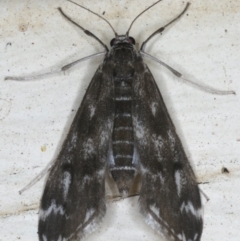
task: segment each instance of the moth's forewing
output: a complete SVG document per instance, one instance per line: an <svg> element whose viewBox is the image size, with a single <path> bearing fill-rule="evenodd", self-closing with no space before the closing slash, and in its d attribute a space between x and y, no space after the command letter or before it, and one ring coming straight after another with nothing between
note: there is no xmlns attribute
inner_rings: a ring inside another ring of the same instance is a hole
<svg viewBox="0 0 240 241"><path fill-rule="evenodd" d="M166 108L160 92L150 71L146 65L140 59L134 63L136 74L133 84L133 116L134 136L141 168L142 182L140 197L140 205L142 213L145 215L147 223L159 232L178 241L183 240L191 240L200 241L203 226L200 192L192 169L187 158L180 140Z"/></svg>
<svg viewBox="0 0 240 241"><path fill-rule="evenodd" d="M105 192L104 183L105 179L106 163L113 122L114 108L112 100L113 98L113 90L112 79L109 71L111 61L100 66L96 72L88 88L81 105L72 124L69 132L56 162L49 175L42 198L39 215L39 228L38 232L40 241L53 240L76 240L80 239L87 233L91 232L95 229L97 224L103 217L105 213Z"/></svg>

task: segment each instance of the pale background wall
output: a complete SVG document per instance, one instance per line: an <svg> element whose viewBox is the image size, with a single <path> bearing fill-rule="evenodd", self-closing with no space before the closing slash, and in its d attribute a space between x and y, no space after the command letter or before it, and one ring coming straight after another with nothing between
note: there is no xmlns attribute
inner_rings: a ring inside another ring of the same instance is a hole
<svg viewBox="0 0 240 241"><path fill-rule="evenodd" d="M24 82L4 81L4 76L40 73L53 70L82 57L101 51L102 47L93 39L89 38L62 18L57 10L59 6L83 26L94 33L107 44L114 37L111 29L95 16L65 1L9 0L1 0L0 7L0 154L0 241L11 240L37 241L37 219L38 207L44 183L44 178L28 191L20 196L17 192L36 176L58 152L87 87L102 58L99 58L81 63L71 71L41 80ZM190 79L202 84L224 90L235 90L238 95L226 96L212 95L181 82L166 69L151 61L146 61L154 75L199 181L208 183L199 186L211 199L205 205L203 241L219 240L239 241L240 233L240 189L239 184L240 176L240 99L239 67L240 45L240 1L192 0L188 15L183 17L161 36L156 36L146 48L147 52L164 61ZM138 213L137 197L108 203L107 215L99 230L85 240L126 240L150 241L161 240L159 235L146 226L139 212ZM127 27L135 16L149 5L149 1L122 1L98 0L84 1L78 0L81 4L101 14L105 11L105 16L112 24L118 33L125 33ZM185 5L182 1L164 0L140 18L134 25L130 34L141 44L154 30L166 23L180 12ZM223 166L228 168L229 174L220 173Z"/></svg>

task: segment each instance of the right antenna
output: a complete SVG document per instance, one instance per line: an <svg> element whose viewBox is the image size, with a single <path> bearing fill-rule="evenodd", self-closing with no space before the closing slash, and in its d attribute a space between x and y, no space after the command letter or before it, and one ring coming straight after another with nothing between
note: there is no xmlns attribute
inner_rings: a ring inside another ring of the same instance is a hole
<svg viewBox="0 0 240 241"><path fill-rule="evenodd" d="M163 0L160 0L154 3L146 9L136 16L130 25L130 26L127 32L126 33L127 36L129 36L129 33L131 28L133 24L136 20L138 17L139 17L145 12L151 8L155 5L159 3L159 2Z"/></svg>

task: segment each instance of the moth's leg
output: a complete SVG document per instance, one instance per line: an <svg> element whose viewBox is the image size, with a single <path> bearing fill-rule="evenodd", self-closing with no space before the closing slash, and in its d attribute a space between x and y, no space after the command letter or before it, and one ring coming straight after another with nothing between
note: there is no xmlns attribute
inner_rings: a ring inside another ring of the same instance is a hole
<svg viewBox="0 0 240 241"><path fill-rule="evenodd" d="M102 52L99 52L99 53L88 56L75 61L62 67L61 70L61 71L65 71L71 68L77 64L81 62L89 59L93 57L96 57L101 55L105 55L106 53L106 51Z"/></svg>
<svg viewBox="0 0 240 241"><path fill-rule="evenodd" d="M101 55L105 55L106 54L105 50L104 52L101 52L91 55L88 56L75 61L60 68L62 69L58 70L57 70L41 74L36 75L32 75L23 77L16 76L7 76L3 79L6 80L12 80L21 81L34 80L47 77L55 74L63 72L77 64L81 62Z"/></svg>
<svg viewBox="0 0 240 241"><path fill-rule="evenodd" d="M23 192L24 192L30 188L43 178L43 176L45 176L50 170L54 165L55 164L57 160L55 159L53 159L39 174L24 187L19 191L20 196Z"/></svg>
<svg viewBox="0 0 240 241"><path fill-rule="evenodd" d="M153 33L143 42L141 47L140 50L140 51L144 52L144 49L147 42L153 37L157 34L160 33L162 33L165 29L167 27L180 18L187 10L190 5L190 3L188 2L185 7L183 11L175 18L167 24L157 30Z"/></svg>
<svg viewBox="0 0 240 241"><path fill-rule="evenodd" d="M72 23L78 27L87 35L94 38L96 40L103 46L107 53L109 51L106 45L95 35L89 31L83 28L82 26L75 22L63 12L61 8L58 8L58 9L63 16Z"/></svg>
<svg viewBox="0 0 240 241"><path fill-rule="evenodd" d="M213 94L224 95L236 94L235 91L227 91L217 90L207 86L204 86L194 82L191 80L184 78L184 76L180 73L162 61L142 51L140 51L140 53L143 57L147 57L152 60L153 60L158 63L162 65L171 71L174 75L183 80L205 91Z"/></svg>
<svg viewBox="0 0 240 241"><path fill-rule="evenodd" d="M200 188L199 187L200 192L206 200L207 203L210 199L204 191Z"/></svg>

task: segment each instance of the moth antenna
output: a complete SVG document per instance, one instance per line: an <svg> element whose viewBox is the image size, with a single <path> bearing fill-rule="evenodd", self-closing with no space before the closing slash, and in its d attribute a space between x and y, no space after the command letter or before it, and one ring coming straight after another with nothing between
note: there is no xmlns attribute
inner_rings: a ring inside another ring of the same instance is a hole
<svg viewBox="0 0 240 241"><path fill-rule="evenodd" d="M108 21L103 17L97 13L96 13L91 10L87 8L85 8L85 7L70 0L67 0L70 2L88 11L92 13L97 16L103 20L110 26L113 31L115 35L116 38L118 35L117 33L112 26L109 21Z"/></svg>
<svg viewBox="0 0 240 241"><path fill-rule="evenodd" d="M160 0L154 3L144 10L134 18L134 19L130 25L130 26L127 32L126 33L127 36L129 36L129 33L132 26L135 21L145 12L157 4L161 1L163 0Z"/></svg>
<svg viewBox="0 0 240 241"><path fill-rule="evenodd" d="M63 12L61 8L58 8L58 9L63 16L69 21L73 24L80 28L85 34L95 39L96 40L105 48L106 52L108 52L108 48L107 47L96 35L85 29L80 25L74 21Z"/></svg>

